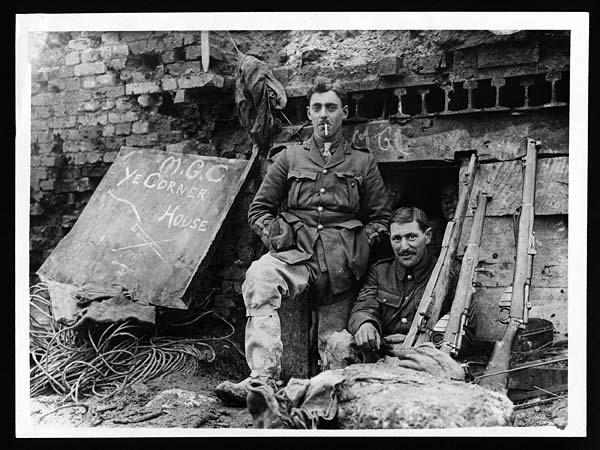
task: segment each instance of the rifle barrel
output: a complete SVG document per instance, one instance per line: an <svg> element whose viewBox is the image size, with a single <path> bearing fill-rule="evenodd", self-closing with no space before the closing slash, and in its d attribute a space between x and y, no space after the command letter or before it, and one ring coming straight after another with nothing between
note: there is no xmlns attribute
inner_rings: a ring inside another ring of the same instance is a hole
<svg viewBox="0 0 600 450"><path fill-rule="evenodd" d="M462 261L461 268L451 309L441 348L447 353L456 353L460 350L461 338L467 312L472 302L472 297L474 292L473 283L475 276L475 269L478 263L480 247L487 203L490 197L487 193L481 191L478 197L477 208L474 215L471 227L467 245Z"/></svg>
<svg viewBox="0 0 600 450"><path fill-rule="evenodd" d="M403 348L413 347L429 339L429 334L439 318L441 307L448 290L451 265L457 249L467 208L471 194L477 170L477 154L471 154L468 169L462 182L463 190L460 195L454 217L447 225L443 240L441 251L431 276L427 284L409 331L403 344Z"/></svg>

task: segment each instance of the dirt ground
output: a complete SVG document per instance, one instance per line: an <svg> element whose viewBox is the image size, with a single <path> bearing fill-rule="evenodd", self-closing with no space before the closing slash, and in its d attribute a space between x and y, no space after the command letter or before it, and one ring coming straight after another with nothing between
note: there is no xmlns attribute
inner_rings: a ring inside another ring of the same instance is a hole
<svg viewBox="0 0 600 450"><path fill-rule="evenodd" d="M55 394L38 396L31 399L31 416L33 425L73 427L75 434L77 428L86 427L105 428L194 428L215 429L219 428L240 429L252 428L252 418L245 408L224 405L213 393L213 388L224 379L211 368L205 374L195 376L179 373L172 374L159 379L133 385L111 398L107 399L92 397L82 400L79 405L72 403L61 403L63 397ZM515 409L512 421L513 427L543 427L547 426L563 428L567 425L567 398L562 398L551 402ZM540 398L532 398L529 403L538 402Z"/></svg>

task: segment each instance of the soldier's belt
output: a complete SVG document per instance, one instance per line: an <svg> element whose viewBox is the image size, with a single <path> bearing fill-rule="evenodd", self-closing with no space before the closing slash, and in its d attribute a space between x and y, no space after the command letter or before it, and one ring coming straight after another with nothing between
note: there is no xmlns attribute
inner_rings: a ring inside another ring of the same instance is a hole
<svg viewBox="0 0 600 450"><path fill-rule="evenodd" d="M332 211L322 210L324 211L310 210L289 210L286 212L293 214L301 220L307 225L312 226L316 226L320 224L324 226L333 226L338 225L344 222L356 219L356 215L347 213L343 213Z"/></svg>

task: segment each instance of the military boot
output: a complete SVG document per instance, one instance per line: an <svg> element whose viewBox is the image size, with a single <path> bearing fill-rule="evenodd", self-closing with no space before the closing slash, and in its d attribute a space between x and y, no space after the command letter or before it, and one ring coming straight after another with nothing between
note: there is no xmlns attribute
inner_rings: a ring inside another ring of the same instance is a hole
<svg viewBox="0 0 600 450"><path fill-rule="evenodd" d="M248 377L237 383L233 383L230 381L225 381L217 385L214 392L221 401L229 405L236 406L246 406L250 383L254 381L258 380L268 385L276 392L280 388L281 382L277 382L274 378L266 376L259 376L255 377Z"/></svg>

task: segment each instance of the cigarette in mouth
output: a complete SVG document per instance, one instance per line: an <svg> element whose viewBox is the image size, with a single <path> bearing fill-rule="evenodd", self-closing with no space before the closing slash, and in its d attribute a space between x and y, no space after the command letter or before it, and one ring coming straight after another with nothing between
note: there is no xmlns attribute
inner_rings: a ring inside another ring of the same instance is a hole
<svg viewBox="0 0 600 450"><path fill-rule="evenodd" d="M327 137L328 133L328 126L326 122L324 125L325 130L325 134Z"/></svg>

